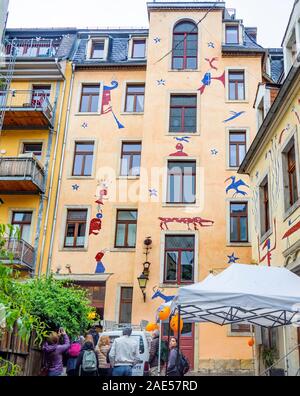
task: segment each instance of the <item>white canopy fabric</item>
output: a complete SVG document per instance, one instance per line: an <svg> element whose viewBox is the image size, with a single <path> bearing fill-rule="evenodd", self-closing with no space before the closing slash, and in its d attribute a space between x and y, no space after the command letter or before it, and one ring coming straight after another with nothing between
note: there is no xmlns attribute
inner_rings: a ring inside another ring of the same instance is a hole
<svg viewBox="0 0 300 396"><path fill-rule="evenodd" d="M185 323L209 322L221 325L248 323L265 327L275 327L289 325L299 320L300 306L300 278L289 270L281 268L238 264L234 264L216 276L210 276L200 283L185 287L181 287L172 304L172 312L180 307L180 315Z"/></svg>

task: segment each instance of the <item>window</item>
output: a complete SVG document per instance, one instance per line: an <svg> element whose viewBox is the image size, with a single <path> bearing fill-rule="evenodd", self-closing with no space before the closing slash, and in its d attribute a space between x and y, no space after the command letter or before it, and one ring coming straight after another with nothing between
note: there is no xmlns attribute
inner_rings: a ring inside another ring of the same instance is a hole
<svg viewBox="0 0 300 396"><path fill-rule="evenodd" d="M64 248L83 248L85 245L86 230L87 216L87 210L68 210L67 215L67 221Z"/></svg>
<svg viewBox="0 0 300 396"><path fill-rule="evenodd" d="M20 235L20 239L24 240L25 242L30 243L30 234L32 219L32 212L13 212L12 217L12 224L15 228L19 230Z"/></svg>
<svg viewBox="0 0 300 396"><path fill-rule="evenodd" d="M173 34L173 41L172 64L172 69L184 70L187 69L197 69L198 38L198 30L197 25L191 22L185 21L177 24L174 29Z"/></svg>
<svg viewBox="0 0 300 396"><path fill-rule="evenodd" d="M196 203L196 162L194 161L185 162L181 161L168 161L168 184L167 199L167 203L184 204L192 204Z"/></svg>
<svg viewBox="0 0 300 396"><path fill-rule="evenodd" d="M34 106L41 107L46 99L46 103L49 99L51 91L51 86L49 85L38 85L40 86L35 85L33 86L32 95L32 105Z"/></svg>
<svg viewBox="0 0 300 396"><path fill-rule="evenodd" d="M288 144L285 149L283 153L283 165L285 192L284 191L285 197L285 209L287 210L293 206L297 202L299 198L298 186L297 165L296 167L297 161L296 156L295 141L294 136Z"/></svg>
<svg viewBox="0 0 300 396"><path fill-rule="evenodd" d="M33 153L38 160L41 160L42 156L42 152L43 144L41 143L23 143L23 154Z"/></svg>
<svg viewBox="0 0 300 396"><path fill-rule="evenodd" d="M139 176L140 174L141 152L141 146L142 148L141 142L124 142L122 146L121 161L121 176Z"/></svg>
<svg viewBox="0 0 300 396"><path fill-rule="evenodd" d="M195 133L197 129L197 95L171 95L170 121L169 132L188 133Z"/></svg>
<svg viewBox="0 0 300 396"><path fill-rule="evenodd" d="M261 184L259 188L260 188L260 208L261 230L261 236L264 236L270 229L270 213L269 192L269 188L268 177L266 177L264 181Z"/></svg>
<svg viewBox="0 0 300 396"><path fill-rule="evenodd" d="M242 202L240 203L231 203L230 206L230 243L248 243L248 204Z"/></svg>
<svg viewBox="0 0 300 396"><path fill-rule="evenodd" d="M91 56L92 59L104 59L105 49L105 42L103 41L92 41L92 45Z"/></svg>
<svg viewBox="0 0 300 396"><path fill-rule="evenodd" d="M135 210L118 210L117 213L116 237L115 242L115 248L135 248L136 244L136 240L137 220L138 212Z"/></svg>
<svg viewBox="0 0 300 396"><path fill-rule="evenodd" d="M95 85L88 85L84 84L82 87L81 101L80 104L80 112L92 112L94 113L98 111L99 100L100 92L100 86L99 84Z"/></svg>
<svg viewBox="0 0 300 396"><path fill-rule="evenodd" d="M233 26L227 25L226 28L226 41L225 39L226 44L239 44L239 27L237 26Z"/></svg>
<svg viewBox="0 0 300 396"><path fill-rule="evenodd" d="M120 306L119 324L129 324L131 323L132 313L132 306L133 292L133 288L131 287L121 287Z"/></svg>
<svg viewBox="0 0 300 396"><path fill-rule="evenodd" d="M232 324L231 327L231 332L234 333L251 333L251 325L245 324Z"/></svg>
<svg viewBox="0 0 300 396"><path fill-rule="evenodd" d="M126 98L125 111L127 112L131 112L140 113L144 111L144 103L145 89L145 85L127 85L126 94Z"/></svg>
<svg viewBox="0 0 300 396"><path fill-rule="evenodd" d="M144 39L134 39L132 42L132 51L131 58L138 58L143 59L145 58L146 50L146 40Z"/></svg>
<svg viewBox="0 0 300 396"><path fill-rule="evenodd" d="M93 163L94 149L94 142L76 142L75 145L74 162L72 175L75 176L91 176L92 174Z"/></svg>
<svg viewBox="0 0 300 396"><path fill-rule="evenodd" d="M229 166L232 167L238 168L241 164L245 157L246 153L246 132L244 131L231 131L229 134Z"/></svg>
<svg viewBox="0 0 300 396"><path fill-rule="evenodd" d="M230 71L229 74L229 100L245 100L245 72L243 71Z"/></svg>
<svg viewBox="0 0 300 396"><path fill-rule="evenodd" d="M165 240L165 257L164 280L165 283L181 284L194 282L194 269L195 247L195 236L177 235L172 236L168 235Z"/></svg>

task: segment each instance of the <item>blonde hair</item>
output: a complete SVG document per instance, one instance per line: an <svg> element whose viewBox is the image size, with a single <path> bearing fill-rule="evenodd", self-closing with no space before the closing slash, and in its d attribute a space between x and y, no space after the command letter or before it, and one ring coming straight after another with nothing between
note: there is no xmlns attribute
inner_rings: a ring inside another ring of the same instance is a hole
<svg viewBox="0 0 300 396"><path fill-rule="evenodd" d="M59 337L57 333L56 332L52 332L49 336L47 341L48 341L49 344L54 345L58 343L59 339Z"/></svg>
<svg viewBox="0 0 300 396"><path fill-rule="evenodd" d="M87 334L85 338L85 344L87 342L91 342L93 345L94 347L94 340L92 335L91 334Z"/></svg>
<svg viewBox="0 0 300 396"><path fill-rule="evenodd" d="M108 336L101 336L99 340L99 345L100 347L110 345L110 337Z"/></svg>

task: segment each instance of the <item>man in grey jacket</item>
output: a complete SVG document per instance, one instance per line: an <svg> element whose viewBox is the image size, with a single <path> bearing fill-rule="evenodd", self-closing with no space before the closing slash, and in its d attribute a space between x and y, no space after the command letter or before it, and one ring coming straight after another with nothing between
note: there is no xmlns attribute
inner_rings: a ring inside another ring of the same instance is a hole
<svg viewBox="0 0 300 396"><path fill-rule="evenodd" d="M130 328L125 328L123 331L123 336L119 338L115 339L111 348L109 355L110 362L113 368L112 376L132 376L132 367L140 361L138 357L139 353L139 347L137 342L132 338L131 339L132 329Z"/></svg>

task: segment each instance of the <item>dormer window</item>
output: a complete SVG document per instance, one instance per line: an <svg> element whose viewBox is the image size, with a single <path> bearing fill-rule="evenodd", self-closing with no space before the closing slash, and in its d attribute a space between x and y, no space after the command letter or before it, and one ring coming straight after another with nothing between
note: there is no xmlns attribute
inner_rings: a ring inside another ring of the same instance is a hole
<svg viewBox="0 0 300 396"><path fill-rule="evenodd" d="M137 58L144 59L146 54L146 39L133 39L132 44L132 52L131 57L135 59Z"/></svg>
<svg viewBox="0 0 300 396"><path fill-rule="evenodd" d="M107 60L108 48L109 41L108 43L108 38L102 37L104 38L101 37L97 38L91 38L89 43L88 50L88 58L94 60Z"/></svg>
<svg viewBox="0 0 300 396"><path fill-rule="evenodd" d="M225 40L226 44L239 44L239 26L237 25L226 25L225 30Z"/></svg>

